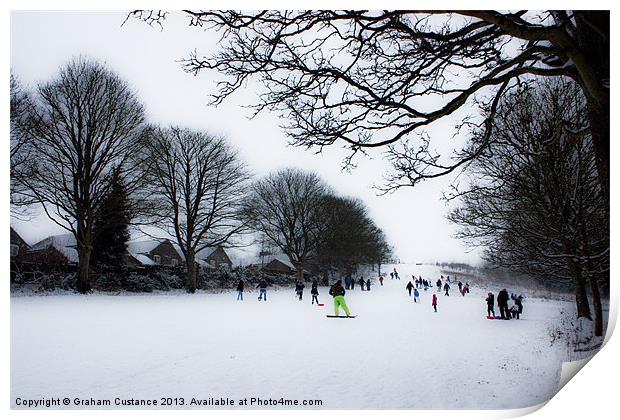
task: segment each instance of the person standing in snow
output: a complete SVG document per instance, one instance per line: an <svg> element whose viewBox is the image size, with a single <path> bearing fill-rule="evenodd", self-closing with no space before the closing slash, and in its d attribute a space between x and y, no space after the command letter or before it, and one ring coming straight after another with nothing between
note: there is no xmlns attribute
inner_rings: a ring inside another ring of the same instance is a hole
<svg viewBox="0 0 620 420"><path fill-rule="evenodd" d="M383 281L384 279L382 275L380 275L379 278L380 286L383 286Z"/></svg>
<svg viewBox="0 0 620 420"><path fill-rule="evenodd" d="M487 308L487 312L489 317L490 317L492 313L492 316L495 317L494 306L494 297L493 293L489 292L487 298L486 297Z"/></svg>
<svg viewBox="0 0 620 420"><path fill-rule="evenodd" d="M244 280L240 279L236 289L238 293L237 297L237 301L238 300L244 301L243 300L244 282L242 281Z"/></svg>
<svg viewBox="0 0 620 420"><path fill-rule="evenodd" d="M407 290L410 298L412 295L412 291L414 287L410 280L406 286L406 287Z"/></svg>
<svg viewBox="0 0 620 420"><path fill-rule="evenodd" d="M417 288L414 288L414 302L419 302L419 292Z"/></svg>
<svg viewBox="0 0 620 420"><path fill-rule="evenodd" d="M434 309L434 312L437 312L437 297L434 293L433 295L432 300L432 305Z"/></svg>
<svg viewBox="0 0 620 420"><path fill-rule="evenodd" d="M465 286L466 293L469 293L470 291L470 286L468 282L467 283L466 281Z"/></svg>
<svg viewBox="0 0 620 420"><path fill-rule="evenodd" d="M360 285L362 291L366 290L365 289L365 282L363 278L363 275L358 281Z"/></svg>
<svg viewBox="0 0 620 420"><path fill-rule="evenodd" d="M516 319L520 319L520 314L522 314L523 308L522 299L524 298L520 295L519 295L515 297L514 302L514 307L515 305L517 309L516 314L513 314L513 316L516 315Z"/></svg>
<svg viewBox="0 0 620 420"><path fill-rule="evenodd" d="M508 292L505 290L507 289L503 289L498 293L497 298L497 303L500 311L500 315L502 319L510 319L510 315L508 309L508 303L509 297Z"/></svg>
<svg viewBox="0 0 620 420"><path fill-rule="evenodd" d="M330 287L329 294L333 296L334 306L334 311L336 316L339 316L339 309L341 306L344 310L347 316L351 315L344 299L345 291L339 279L335 284Z"/></svg>
<svg viewBox="0 0 620 420"><path fill-rule="evenodd" d="M437 292L441 292L442 283L440 279L438 279L436 283L437 287Z"/></svg>
<svg viewBox="0 0 620 420"><path fill-rule="evenodd" d="M444 285L445 296L449 296L449 294L450 286L448 282L447 281Z"/></svg>
<svg viewBox="0 0 620 420"><path fill-rule="evenodd" d="M393 280L394 278L394 273L392 272L390 272L391 279Z"/></svg>
<svg viewBox="0 0 620 420"><path fill-rule="evenodd" d="M352 279L350 275L347 275L345 278L345 287L348 291L351 287Z"/></svg>
<svg viewBox="0 0 620 420"><path fill-rule="evenodd" d="M371 283L370 279L369 277L366 281L366 287L367 291L370 291Z"/></svg>
<svg viewBox="0 0 620 420"><path fill-rule="evenodd" d="M457 284L459 289L459 293L463 294L461 293L463 293L462 290L463 285L461 281L460 280Z"/></svg>
<svg viewBox="0 0 620 420"><path fill-rule="evenodd" d="M258 300L260 301L264 299L265 303L267 300L267 295L266 293L268 285L266 281L263 279L261 279L256 288L259 288L259 293Z"/></svg>
<svg viewBox="0 0 620 420"><path fill-rule="evenodd" d="M394 270L394 275L395 279L399 280L399 278L400 280L399 275L395 267Z"/></svg>
<svg viewBox="0 0 620 420"><path fill-rule="evenodd" d="M299 301L302 301L303 295L303 291L305 287L306 286L302 283L297 283L295 289L297 296L298 294Z"/></svg>
<svg viewBox="0 0 620 420"><path fill-rule="evenodd" d="M318 297L319 294L318 289L318 285L316 280L314 280L311 287L312 303L313 305L316 299L317 306L319 304Z"/></svg>

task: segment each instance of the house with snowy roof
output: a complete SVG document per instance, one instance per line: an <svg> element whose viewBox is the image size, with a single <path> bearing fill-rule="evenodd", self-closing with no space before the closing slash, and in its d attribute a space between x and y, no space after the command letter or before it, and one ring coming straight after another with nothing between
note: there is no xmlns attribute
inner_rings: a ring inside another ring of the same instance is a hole
<svg viewBox="0 0 620 420"><path fill-rule="evenodd" d="M226 252L223 247L219 246L212 248L206 248L202 250L198 253L196 257L196 261L201 268L208 270L215 270L221 268L232 269L233 263L229 256Z"/></svg>
<svg viewBox="0 0 620 420"><path fill-rule="evenodd" d="M141 267L156 266L176 266L184 260L178 249L173 245L171 241L167 239L149 239L143 240L131 241L127 243L127 249L129 256L128 261L129 265Z"/></svg>
<svg viewBox="0 0 620 420"><path fill-rule="evenodd" d="M28 262L35 264L43 268L57 268L70 265L77 265L79 260L76 244L76 239L71 232L66 234L56 235L50 236L34 244L26 251L25 258Z"/></svg>
<svg viewBox="0 0 620 420"><path fill-rule="evenodd" d="M290 260L286 255L282 254L277 254L267 263L262 267L262 271L269 273L276 274L292 274L296 272L294 265L290 261Z"/></svg>
<svg viewBox="0 0 620 420"><path fill-rule="evenodd" d="M28 244L18 233L13 227L10 227L10 255L11 261L18 261L22 259L30 248Z"/></svg>

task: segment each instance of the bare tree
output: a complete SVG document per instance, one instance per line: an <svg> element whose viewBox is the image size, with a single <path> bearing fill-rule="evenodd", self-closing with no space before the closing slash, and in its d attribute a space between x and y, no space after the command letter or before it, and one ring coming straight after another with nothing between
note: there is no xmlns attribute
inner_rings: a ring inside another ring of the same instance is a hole
<svg viewBox="0 0 620 420"><path fill-rule="evenodd" d="M151 141L146 149L145 169L148 179L147 193L155 211L153 221L170 236L174 237L184 256L187 269L187 290L192 294L197 288L196 254L208 247L231 245L232 240L245 228L240 219L240 206L246 190L249 177L248 172L236 153L228 144L224 138L213 136L207 133L175 127L170 128L155 128L152 132Z"/></svg>
<svg viewBox="0 0 620 420"><path fill-rule="evenodd" d="M511 268L541 277L547 282L567 278L571 280L575 293L578 317L592 318L585 289L589 282L594 302L596 334L602 335L602 314L598 281L609 277L609 223L596 171L594 150L588 130L568 130L567 126L582 127L587 114L585 100L574 84L565 80L552 83L545 83L538 89L526 89L512 93L501 100L494 121L494 133L487 152L479 157L469 170L471 182L465 191L456 190L453 196L462 198L462 206L450 214L450 219L463 227L459 236L487 248L486 258L498 265ZM473 140L472 148L482 141L480 132Z"/></svg>
<svg viewBox="0 0 620 420"><path fill-rule="evenodd" d="M31 119L30 112L33 106L33 102L32 95L24 89L22 85L15 75L11 72L10 81L10 195L11 211L19 215L23 215L24 206L32 204L32 200L23 194L25 187L22 180L30 175L32 170L32 149L31 145L32 139L28 129L28 125Z"/></svg>
<svg viewBox="0 0 620 420"><path fill-rule="evenodd" d="M258 232L263 234L288 257L297 270L297 281L303 281L303 272L311 258L315 258L322 228L321 217L321 208L329 189L325 183L314 173L304 172L298 169L286 168L270 174L254 183L249 196L246 201L244 212L249 224Z"/></svg>
<svg viewBox="0 0 620 420"><path fill-rule="evenodd" d="M609 204L609 144L610 28L609 11L549 11L543 12L453 11L252 11L187 11L190 26L217 30L222 36L217 52L201 56L195 51L185 61L185 69L195 74L206 69L218 71L224 78L212 100L216 105L244 86L249 79L257 80L264 86L255 105L256 113L266 109L281 115L288 134L295 145L320 148L339 143L351 149L348 164L356 153L369 148L387 147L395 171L387 180L385 190L414 185L424 179L445 175L465 166L485 150L486 141L477 149L459 149L446 155L437 152L439 142L424 135L424 128L451 115L458 115L466 125L475 124L485 129L485 139L490 138L492 128L491 120L499 98L513 85L538 77L567 76L578 83L587 101L588 120L603 197ZM162 24L166 13L134 11L131 15L150 24ZM463 115L467 109L480 104L490 111L483 120Z"/></svg>
<svg viewBox="0 0 620 420"><path fill-rule="evenodd" d="M134 157L141 147L144 110L136 95L123 80L103 65L85 58L77 58L61 68L57 78L39 86L37 100L33 109L33 121L28 130L32 137L33 173L23 179L28 196L40 203L48 216L55 222L75 235L79 257L78 290L84 294L90 289L89 270L93 239L97 236L99 227L94 226L95 213L105 198L111 185L110 179L115 168L123 168L119 175L130 189L138 182L135 172Z"/></svg>

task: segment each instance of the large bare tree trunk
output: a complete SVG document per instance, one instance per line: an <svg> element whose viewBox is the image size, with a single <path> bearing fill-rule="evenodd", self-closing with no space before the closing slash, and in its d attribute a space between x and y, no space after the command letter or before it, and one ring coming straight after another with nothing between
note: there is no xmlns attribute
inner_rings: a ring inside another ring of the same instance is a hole
<svg viewBox="0 0 620 420"><path fill-rule="evenodd" d="M87 293L91 290L89 275L89 269L90 263L91 251L90 247L78 244L78 253L79 259L77 289L79 293Z"/></svg>
<svg viewBox="0 0 620 420"><path fill-rule="evenodd" d="M193 250L187 252L186 258L187 276L187 291L190 293L195 293L197 286L197 276L195 260L195 254Z"/></svg>
<svg viewBox="0 0 620 420"><path fill-rule="evenodd" d="M304 282L303 269L303 264L300 264L296 265L296 273L297 283L302 283Z"/></svg>
<svg viewBox="0 0 620 420"><path fill-rule="evenodd" d="M570 269L572 279L575 290L575 295L577 310L577 318L584 317L591 320L592 318L589 304L586 293L585 284L582 273L581 267L570 258L567 258L567 263Z"/></svg>
<svg viewBox="0 0 620 420"><path fill-rule="evenodd" d="M591 70L585 74L580 74L579 79L587 98L590 129L594 146L598 173L603 196L608 210L609 206L610 158L610 93L609 89L610 77L610 11L580 11L576 23L578 30L577 34L580 48L587 59L588 66Z"/></svg>
<svg viewBox="0 0 620 420"><path fill-rule="evenodd" d="M599 337L603 335L603 319L601 299L600 292L597 279L595 275L591 274L589 276L589 282L590 284L593 303L594 315L594 334Z"/></svg>

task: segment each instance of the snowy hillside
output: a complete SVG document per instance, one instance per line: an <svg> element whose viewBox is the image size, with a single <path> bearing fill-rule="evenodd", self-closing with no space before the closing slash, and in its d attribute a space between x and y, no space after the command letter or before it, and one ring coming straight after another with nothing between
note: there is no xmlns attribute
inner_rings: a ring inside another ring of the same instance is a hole
<svg viewBox="0 0 620 420"><path fill-rule="evenodd" d="M432 266L397 265L402 280L386 280L382 288L375 279L371 292L347 291L346 302L357 319L326 319L333 310L326 288L321 288L319 298L325 307L311 306L308 285L302 303L296 300L293 290L268 291L268 302L258 302L256 290L247 291L244 302L236 301L236 293L181 295L137 295L129 296L79 295L12 297L11 302L11 399L14 407L16 398L138 398L183 397L186 404L192 399L258 397L263 398L322 399L322 408L376 409L381 408L517 408L539 404L553 396L560 376L560 363L566 353L560 344L550 345L549 329L560 322L560 313L574 310L572 302L526 298L522 320L486 320L485 291L474 288L463 298L454 283L449 298L438 293L438 312L434 314L431 304L432 291L421 292L421 303L415 304L404 288L412 273L436 280L439 268Z"/></svg>

